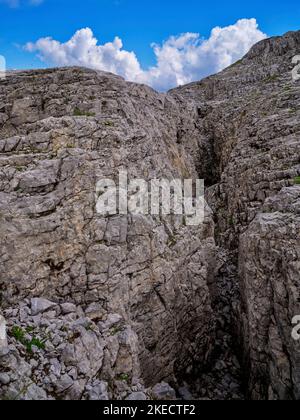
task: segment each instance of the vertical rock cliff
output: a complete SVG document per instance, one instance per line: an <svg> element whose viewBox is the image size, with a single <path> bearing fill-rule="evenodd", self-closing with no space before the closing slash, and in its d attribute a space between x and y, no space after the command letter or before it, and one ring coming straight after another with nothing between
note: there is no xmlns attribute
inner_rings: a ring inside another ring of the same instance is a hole
<svg viewBox="0 0 300 420"><path fill-rule="evenodd" d="M213 209L216 225L216 239L219 246L227 251L228 259L225 263L225 271L231 270L228 300L231 306L233 332L241 344L244 354L244 368L249 380L247 388L250 398L299 399L299 349L299 343L291 338L292 318L300 312L299 241L299 182L300 168L299 103L300 83L292 79L292 59L300 51L300 32L293 32L284 36L263 41L252 48L245 58L218 75L182 88L173 92L198 104L199 114L198 126L201 134L198 140L198 147L194 148L194 161L201 175L209 175L208 182L211 186L207 191L208 202ZM233 264L237 271L235 276L230 268Z"/></svg>
<svg viewBox="0 0 300 420"><path fill-rule="evenodd" d="M219 74L162 95L145 86L129 83L114 75L78 68L68 68L10 73L0 84L0 264L1 310L7 324L8 345L2 337L0 352L0 394L2 398L41 399L118 399L176 398L174 388L183 399L187 394L186 381L195 397L217 399L300 399L300 344L291 337L293 316L300 314L299 276L300 232L299 207L300 197L299 82L292 80L292 58L300 52L300 31L260 42L239 62ZM183 218L172 216L132 215L103 217L96 213L96 182L104 177L117 181L120 170L127 170L129 179L178 178L205 178L206 188L205 221L199 226L189 226Z"/></svg>

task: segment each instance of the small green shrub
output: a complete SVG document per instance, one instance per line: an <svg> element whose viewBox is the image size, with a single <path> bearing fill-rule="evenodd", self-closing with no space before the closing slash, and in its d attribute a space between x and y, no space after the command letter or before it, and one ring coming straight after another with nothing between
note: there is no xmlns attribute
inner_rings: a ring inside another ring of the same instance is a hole
<svg viewBox="0 0 300 420"><path fill-rule="evenodd" d="M300 176L298 176L294 178L294 182L296 185L300 185Z"/></svg>
<svg viewBox="0 0 300 420"><path fill-rule="evenodd" d="M229 225L232 226L236 223L234 223L234 218L232 215L229 219Z"/></svg>
<svg viewBox="0 0 300 420"><path fill-rule="evenodd" d="M118 380L122 381L129 382L129 375L125 373L123 373L118 376Z"/></svg>
<svg viewBox="0 0 300 420"><path fill-rule="evenodd" d="M168 246L171 247L175 246L177 243L177 238L174 236L173 236L169 239L168 244Z"/></svg>
<svg viewBox="0 0 300 420"><path fill-rule="evenodd" d="M15 168L18 172L22 172L26 169L24 167L20 166L16 165L18 166L15 166Z"/></svg>
<svg viewBox="0 0 300 420"><path fill-rule="evenodd" d="M111 121L105 121L104 124L106 126L113 127L114 125L115 124Z"/></svg>
<svg viewBox="0 0 300 420"><path fill-rule="evenodd" d="M114 336L118 334L118 333L122 331L122 328L119 326L115 326L111 328L110 331L111 335Z"/></svg>
<svg viewBox="0 0 300 420"><path fill-rule="evenodd" d="M265 80L266 83L269 83L277 80L279 77L278 75L274 75L267 77Z"/></svg>
<svg viewBox="0 0 300 420"><path fill-rule="evenodd" d="M290 114L293 114L297 112L297 109L293 108L290 108L289 111Z"/></svg>
<svg viewBox="0 0 300 420"><path fill-rule="evenodd" d="M35 328L30 326L26 327L26 332L28 333L32 333L33 332Z"/></svg>
<svg viewBox="0 0 300 420"><path fill-rule="evenodd" d="M91 117L95 116L95 113L88 112L82 111L77 107L74 110L74 111L73 115L76 116L82 116Z"/></svg>

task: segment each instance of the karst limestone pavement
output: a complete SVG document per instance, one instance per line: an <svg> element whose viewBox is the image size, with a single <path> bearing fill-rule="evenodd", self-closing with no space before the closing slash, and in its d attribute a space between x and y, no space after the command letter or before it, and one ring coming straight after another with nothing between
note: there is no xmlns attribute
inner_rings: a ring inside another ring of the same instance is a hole
<svg viewBox="0 0 300 420"><path fill-rule="evenodd" d="M2 399L144 399L208 398L213 399L300 399L300 344L291 337L293 316L300 314L300 180L300 82L292 79L292 58L300 52L300 31L260 42L239 62L215 76L160 94L145 86L130 83L115 75L79 68L64 68L10 73L0 83L0 274L1 296L0 339L0 394ZM205 222L199 226L187 226L181 218L171 216L120 215L101 217L95 210L95 183L102 178L116 179L121 169L128 170L130 178L204 178L206 186Z"/></svg>

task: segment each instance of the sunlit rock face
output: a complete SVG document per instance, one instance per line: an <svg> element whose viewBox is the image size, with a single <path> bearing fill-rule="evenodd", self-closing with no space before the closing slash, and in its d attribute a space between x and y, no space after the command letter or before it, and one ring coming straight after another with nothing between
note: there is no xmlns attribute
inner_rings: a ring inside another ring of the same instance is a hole
<svg viewBox="0 0 300 420"><path fill-rule="evenodd" d="M0 357L0 392L3 397L27 399L169 399L181 395L213 399L300 399L299 344L292 336L292 318L300 313L299 300L299 186L300 166L299 82L292 79L292 58L300 52L300 32L260 42L239 62L219 74L162 95L145 86L129 83L114 75L80 68L68 68L10 73L0 84L0 259L1 309L7 324L9 351ZM190 227L182 217L133 214L104 217L96 212L96 183L105 178L117 182L120 170L127 171L129 179L206 179L206 203L204 223ZM189 382L190 391L182 387L183 381Z"/></svg>
<svg viewBox="0 0 300 420"><path fill-rule="evenodd" d="M92 386L88 381L96 377L112 381L125 377L128 386L142 378L148 387L164 379L176 383L176 376L187 369L192 370L195 363L206 364L213 346L214 318L210 300L209 279L213 277L216 253L213 218L210 209L206 207L204 224L191 226L180 216L157 216L136 214L103 216L96 213L96 183L104 178L118 181L119 171L128 171L128 179L197 179L197 173L194 164L178 139L180 130L194 125L195 111L193 105L184 112L172 96L159 94L147 87L128 83L114 75L76 68L10 74L1 85L2 118L0 147L1 183L1 272L2 308L10 310L24 304L26 317L20 321L22 329L44 314L53 312L51 302L58 304L73 303L82 316L91 305L96 305L93 321L96 329L116 314L120 318L109 337L80 330L77 344L70 350L67 343L58 341L60 348L57 362L76 367L81 383L68 396ZM51 378L49 387L59 396L70 387L70 381L56 389ZM58 320L58 328L73 329L69 319ZM96 355L84 353L85 342L98 351ZM35 303L28 306L27 299L38 298ZM60 305L53 309L60 317ZM87 360L83 369L81 360ZM64 361L66 351L69 357Z"/></svg>
<svg viewBox="0 0 300 420"><path fill-rule="evenodd" d="M237 268L235 279L231 283L233 294L230 298L235 332L244 349L244 371L249 373L248 393L251 398L290 399L299 399L299 343L292 338L292 318L300 313L299 241L300 148L299 101L300 87L299 80L294 80L293 59L300 52L300 32L292 32L284 36L263 41L253 47L243 60L217 75L200 82L183 87L177 92L198 103L201 116L199 126L202 135L199 140L199 147L194 155L196 165L207 162L206 155L210 156L212 186L207 192L209 205L214 210L218 245L230 251L229 266L232 262Z"/></svg>

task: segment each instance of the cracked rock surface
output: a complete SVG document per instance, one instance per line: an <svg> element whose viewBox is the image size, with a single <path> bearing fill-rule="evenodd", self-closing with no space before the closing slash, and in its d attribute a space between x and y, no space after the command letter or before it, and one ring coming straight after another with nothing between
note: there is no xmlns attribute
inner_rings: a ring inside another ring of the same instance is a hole
<svg viewBox="0 0 300 420"><path fill-rule="evenodd" d="M67 68L10 73L0 84L0 276L1 298L0 335L0 396L11 399L245 399L300 399L299 343L291 338L292 318L300 313L299 276L300 130L299 105L300 83L292 80L292 57L300 53L300 31L260 42L239 62L215 76L160 94L145 86L129 83L114 75L80 68ZM133 215L99 216L96 211L96 182L104 178L118 180L119 170L127 170L129 179L178 178L204 178L206 183L205 223L190 227L182 217Z"/></svg>
<svg viewBox="0 0 300 420"><path fill-rule="evenodd" d="M214 331L214 315L211 307L208 279L213 271L216 252L212 214L207 206L204 225L189 227L181 218L137 215L103 217L96 213L96 181L109 178L117 181L119 170L127 169L129 179L176 178L196 178L196 171L183 146L177 143L178 124L192 125L194 115L182 115L180 107L172 96L158 94L149 88L128 83L113 75L76 68L11 74L0 86L2 118L0 148L0 230L2 307L9 310L31 298L31 316L37 316L46 309L51 314L53 303L61 304L62 313L68 313L70 304L81 307L93 321L105 323L117 314L132 334L123 337L125 344L120 349L116 335L98 341L93 333L86 333L80 329L76 348L68 345L64 351L65 364L78 369L75 397L84 395L84 381L102 379L105 374L101 366L107 352L113 360L109 371L112 377L125 375L127 379L142 378L147 386L155 385L163 380L176 384L179 372L191 369L194 363L206 363L211 351ZM62 383L49 394L62 398L72 379L64 374ZM127 346L133 346L133 360L128 353ZM91 347L90 352L82 356L85 347ZM24 316L21 308L18 316Z"/></svg>
<svg viewBox="0 0 300 420"><path fill-rule="evenodd" d="M292 79L292 59L300 51L300 32L291 32L284 36L263 41L254 46L244 59L217 75L174 91L199 104L201 115L199 126L202 135L199 139L194 159L202 164L209 148L212 169L209 180L210 187L207 191L207 200L213 210L216 227L216 241L221 248L228 251L228 260L223 264L225 275L221 275L222 287L218 292L220 277L216 276L217 302L222 303L227 290L223 280L227 279L231 318L224 329L231 330L239 344L246 384L247 396L254 399L299 399L299 359L300 343L291 338L293 316L300 314L299 240L300 148L300 83ZM233 265L236 269L236 274L229 268ZM221 311L224 316L224 304ZM232 272L228 278L228 270Z"/></svg>

